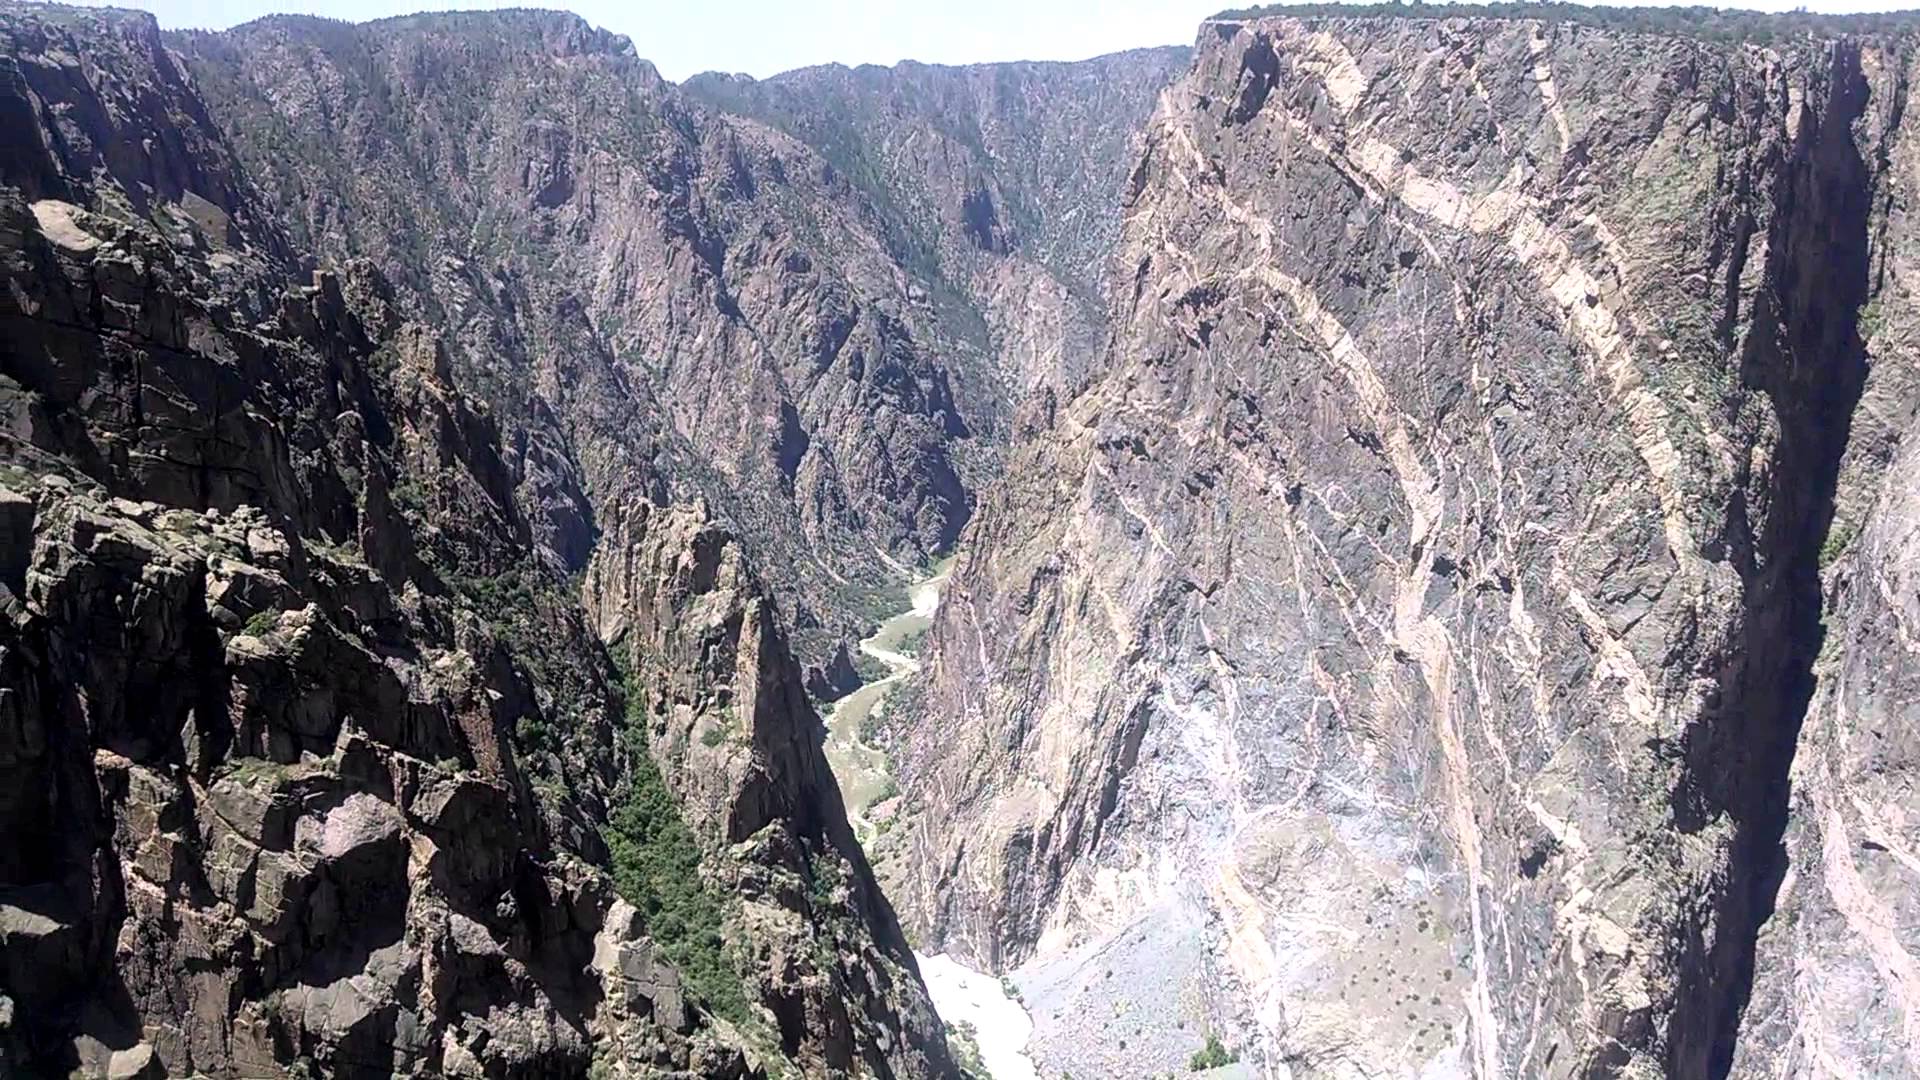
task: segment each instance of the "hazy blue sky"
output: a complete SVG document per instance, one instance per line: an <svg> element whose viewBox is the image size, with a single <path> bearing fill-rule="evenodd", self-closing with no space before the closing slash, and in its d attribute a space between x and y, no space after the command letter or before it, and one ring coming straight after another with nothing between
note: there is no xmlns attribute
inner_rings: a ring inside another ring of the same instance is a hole
<svg viewBox="0 0 1920 1080"><path fill-rule="evenodd" d="M1199 20L1223 8L1247 5L1245 0L751 0L454 0L117 0L114 5L151 10L166 28L225 28L271 12L303 12L359 21L422 10L522 6L563 7L633 39L640 54L655 62L667 77L678 80L703 70L741 71L761 77L795 67L829 62L890 64L903 59L950 63L1030 59L1078 59L1131 47L1192 42ZM1807 4L1816 10L1881 10L1903 4L1831 0ZM1800 0L1748 0L1735 6L1773 10L1793 8Z"/></svg>

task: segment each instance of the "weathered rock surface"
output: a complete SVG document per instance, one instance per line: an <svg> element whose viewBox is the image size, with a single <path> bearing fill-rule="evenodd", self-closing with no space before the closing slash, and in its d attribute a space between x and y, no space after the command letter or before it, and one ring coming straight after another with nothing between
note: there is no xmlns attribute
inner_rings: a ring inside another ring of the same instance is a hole
<svg viewBox="0 0 1920 1080"><path fill-rule="evenodd" d="M0 7L0 112L10 118L0 176L0 817L0 1063L11 1076L546 1076L951 1075L944 1040L896 923L847 828L781 621L734 538L696 506L645 502L642 486L607 515L620 545L575 551L553 538L595 513L562 456L524 429L517 444L464 389L444 329L409 313L367 263L304 276L196 88L147 15ZM744 1010L723 1018L688 984L647 913L616 896L606 829L644 771L664 777L696 846L697 876L725 900L716 918ZM687 747L688 726L726 717L735 738ZM623 679L596 631L604 631L632 674ZM641 743L622 714L651 716ZM576 568L592 581L583 599L565 575Z"/></svg>
<svg viewBox="0 0 1920 1080"><path fill-rule="evenodd" d="M903 63L890 68L829 66L801 69L761 81L706 73L685 83L688 94L778 128L814 148L871 203L890 250L905 253L906 269L942 318L956 304L971 308L950 317L986 323L986 345L1002 390L992 395L996 430L1004 413L1037 390L1075 387L1105 340L1108 264L1119 236L1119 193L1140 149L1138 138L1160 90L1186 69L1191 50L1168 47L1130 51L1074 63L1005 63L950 67Z"/></svg>
<svg viewBox="0 0 1920 1080"><path fill-rule="evenodd" d="M946 1064L943 1028L925 999L910 950L853 834L820 745L820 722L807 701L773 607L747 565L742 545L696 513L682 510L654 510L630 520L613 522L586 583L587 608L601 635L632 667L643 692L647 742L697 833L722 837L732 848L712 869L716 879L738 898L738 938L748 950L746 977L771 1012L783 1051L793 1057L815 1048L832 1070L874 1075L939 1073ZM610 580L638 584L639 590L605 590Z"/></svg>
<svg viewBox="0 0 1920 1080"><path fill-rule="evenodd" d="M874 859L917 940L1017 980L1043 1075L1181 1073L1214 1032L1255 1072L1294 1076L1874 1076L1912 1073L1920 1056L1914 648L1919 317L1910 297L1912 36L1874 25L1553 9L1546 18L1228 15L1205 23L1197 45L1072 63L814 70L667 84L620 38L553 12L429 15L365 25L276 17L220 34L161 35L146 16L0 4L0 833L0 1072L34 1075L955 1075L900 924L846 821L809 702L858 681L846 646L889 602L902 569L966 539L915 678L884 714L904 791ZM665 865L688 887L669 898L634 884Z"/></svg>
<svg viewBox="0 0 1920 1080"><path fill-rule="evenodd" d="M1756 1075L1892 1075L1911 1063L1911 740L1904 435L1914 417L1912 307L1904 285L1909 177L1907 39L1785 34L1764 45L1584 25L1566 20L1228 17L1204 25L1192 73L1166 93L1128 191L1113 348L1086 391L1047 410L972 524L934 630L922 703L894 731L913 833L881 873L912 927L930 943L1015 975L1034 1005L1043 1073L1179 1070L1209 1028L1290 1075L1719 1076L1735 1065Z"/></svg>
<svg viewBox="0 0 1920 1080"><path fill-rule="evenodd" d="M1855 326L1868 364L1838 477L1834 517L1821 551L1823 622L1812 691L1792 762L1790 802L1784 799L1786 860L1758 946L1751 999L1742 1023L1732 1075L1742 1077L1907 1075L1920 1065L1920 1039L1916 1033L1916 874L1920 801L1913 760L1916 701L1914 622L1916 547L1916 439L1920 437L1920 309L1913 305L1916 185L1920 185L1920 150L1902 124L1913 79L1914 57L1904 52L1867 48L1860 53L1868 104L1856 129L1876 144L1877 176L1865 262L1834 283L1866 298Z"/></svg>

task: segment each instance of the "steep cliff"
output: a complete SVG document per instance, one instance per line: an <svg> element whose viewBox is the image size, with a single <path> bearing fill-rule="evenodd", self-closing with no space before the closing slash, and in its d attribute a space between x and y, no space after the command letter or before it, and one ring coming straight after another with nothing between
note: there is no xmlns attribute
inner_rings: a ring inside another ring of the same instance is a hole
<svg viewBox="0 0 1920 1080"><path fill-rule="evenodd" d="M0 114L8 118L0 175L0 610L0 1046L7 1075L516 1076L952 1075L944 1040L900 931L847 827L782 625L735 539L697 506L632 497L591 513L619 543L579 552L554 541L554 494L573 467L526 434L515 443L465 390L443 327L420 319L364 261L310 275L184 68L147 15L0 7Z"/></svg>
<svg viewBox="0 0 1920 1080"><path fill-rule="evenodd" d="M1905 113L1915 72L1909 52L1865 48L1860 57L1868 102L1857 128L1876 150L1865 157L1876 177L1865 222L1865 248L1823 285L1865 298L1853 327L1867 363L1860 399L1846 427L1849 441L1837 475L1834 516L1819 554L1824 610L1812 691L1791 764L1789 801L1782 797L1786 856L1754 962L1752 994L1739 1030L1733 1074L1742 1078L1910 1074L1920 1062L1917 1005L1914 873L1920 866L1914 779L1915 685L1915 440L1920 437L1920 317L1914 305L1915 204L1920 165Z"/></svg>
<svg viewBox="0 0 1920 1080"><path fill-rule="evenodd" d="M359 25L306 18L269 18L228 32L177 37L221 125L297 241L328 262L365 255L390 268L406 307L446 327L459 376L497 406L513 455L527 454L528 502L546 509L540 537L578 570L595 536L591 511L632 498L705 499L766 565L820 694L851 686L843 649L893 597L886 580L950 547L995 468L1013 407L1031 372L1085 353L1104 325L1084 270L1064 280L1049 265L1075 265L1112 233L1126 148L1184 49L1046 68L927 74L931 82L1033 84L1031 91L930 101L910 122L895 116L886 91L841 95L806 72L762 85L718 82L720 105L661 80L626 40L559 12L431 14ZM1037 201L1058 204L1096 186L1100 197L1074 201L1079 226L1018 228L1010 214ZM781 111L839 116L856 134L772 120ZM1052 141L999 137L992 157L977 132L1048 125ZM1038 94L1057 85L1089 92L1056 119ZM850 138L891 166L841 152Z"/></svg>
<svg viewBox="0 0 1920 1080"><path fill-rule="evenodd" d="M1903 940L1905 676L1881 677L1899 640L1903 505L1896 448L1914 408L1905 256L1907 40L1773 27L1700 36L1666 15L1599 27L1572 8L1549 19L1226 15L1203 26L1192 73L1165 94L1127 191L1113 348L1086 392L1056 405L973 522L931 639L930 677L894 727L913 832L882 877L927 940L1014 974L1034 1008L1043 1070L1177 1070L1210 1028L1293 1075L1721 1075L1732 1067L1749 985L1775 1015L1774 1053L1742 1058L1800 1076L1850 1058L1871 1074L1904 1060L1908 956ZM1782 877L1782 830L1794 849L1799 936L1755 951ZM1819 663L1824 622L1852 640ZM1888 852L1857 869L1854 832Z"/></svg>
<svg viewBox="0 0 1920 1080"><path fill-rule="evenodd" d="M890 895L919 943L1013 977L1043 1074L1142 1076L1227 1062L1287 1076L1827 1076L1908 1074L1920 1060L1920 797L1914 794L1917 337L1911 20L1573 8L1244 12L1208 20L1196 46L1063 63L840 69L666 83L623 39L556 12L430 14L363 25L275 17L222 33L161 34L146 16L0 3L0 832L0 1072L34 1075L956 1076ZM810 702L856 680L846 645L895 601L906 568L961 547L915 674L874 715L901 786L870 854L853 838Z"/></svg>

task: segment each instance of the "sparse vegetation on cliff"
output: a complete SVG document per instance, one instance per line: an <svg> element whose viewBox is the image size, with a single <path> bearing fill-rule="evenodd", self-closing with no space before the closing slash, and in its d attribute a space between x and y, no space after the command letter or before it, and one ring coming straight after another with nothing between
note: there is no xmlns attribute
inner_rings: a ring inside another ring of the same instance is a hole
<svg viewBox="0 0 1920 1080"><path fill-rule="evenodd" d="M975 1026L967 1020L946 1024L949 1051L965 1080L993 1080L990 1071L986 1068L979 1046Z"/></svg>
<svg viewBox="0 0 1920 1080"><path fill-rule="evenodd" d="M647 930L679 972L694 997L715 1014L740 1024L749 1020L748 1002L722 936L725 919L724 900L700 875L701 852L697 840L681 816L678 803L648 752L643 698L632 677L626 679L627 722L625 735L630 762L628 781L602 833L610 854L616 891L642 913Z"/></svg>

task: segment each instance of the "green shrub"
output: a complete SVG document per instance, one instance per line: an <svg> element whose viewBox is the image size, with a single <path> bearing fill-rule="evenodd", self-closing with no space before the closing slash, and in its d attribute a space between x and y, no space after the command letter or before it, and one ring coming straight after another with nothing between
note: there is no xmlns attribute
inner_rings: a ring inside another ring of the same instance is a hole
<svg viewBox="0 0 1920 1080"><path fill-rule="evenodd" d="M555 749L552 729L543 718L535 714L528 714L520 717L515 724L515 741L518 749L530 752L544 752Z"/></svg>
<svg viewBox="0 0 1920 1080"><path fill-rule="evenodd" d="M1863 341L1869 341L1879 333L1884 321L1884 311L1880 298L1876 297L1861 307L1856 319L1857 335Z"/></svg>
<svg viewBox="0 0 1920 1080"><path fill-rule="evenodd" d="M848 608L861 616L869 627L876 627L884 621L911 609L912 605L907 586L898 580L887 580L877 583L852 586L843 591L842 597Z"/></svg>
<svg viewBox="0 0 1920 1080"><path fill-rule="evenodd" d="M977 1030L973 1024L967 1021L946 1023L946 1034L950 1056L966 1080L991 1080L991 1075L985 1065L977 1040Z"/></svg>
<svg viewBox="0 0 1920 1080"><path fill-rule="evenodd" d="M902 635L895 651L907 656L918 657L931 627L923 626L910 631Z"/></svg>
<svg viewBox="0 0 1920 1080"><path fill-rule="evenodd" d="M1818 565L1823 571L1841 556L1852 542L1858 530L1857 524L1839 521L1836 515L1836 520L1831 523L1818 556Z"/></svg>
<svg viewBox="0 0 1920 1080"><path fill-rule="evenodd" d="M853 664L856 673L863 684L879 681L891 675L891 670L885 662L863 651L856 653Z"/></svg>
<svg viewBox="0 0 1920 1080"><path fill-rule="evenodd" d="M634 679L626 679L627 741L632 760L628 778L602 834L610 852L615 890L642 913L647 931L678 970L691 995L715 1014L743 1026L752 1018L740 979L727 952L724 939L725 907L721 894L706 883L699 873L702 854L698 841L682 817L678 803L648 753L644 707Z"/></svg>
<svg viewBox="0 0 1920 1080"><path fill-rule="evenodd" d="M1196 1072L1217 1068L1237 1062L1239 1058L1239 1051L1229 1051L1220 1040L1217 1034L1209 1032L1202 1049L1194 1053L1190 1059L1190 1070Z"/></svg>
<svg viewBox="0 0 1920 1080"><path fill-rule="evenodd" d="M407 477L394 484L390 491L391 501L403 511L410 511L417 515L425 515L429 509L429 496L426 488L415 479Z"/></svg>
<svg viewBox="0 0 1920 1080"><path fill-rule="evenodd" d="M278 624L278 610L266 609L255 613L249 617L244 627L244 633L249 636L256 637L263 637L273 632Z"/></svg>

